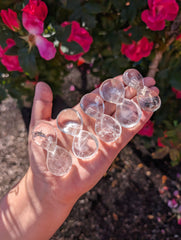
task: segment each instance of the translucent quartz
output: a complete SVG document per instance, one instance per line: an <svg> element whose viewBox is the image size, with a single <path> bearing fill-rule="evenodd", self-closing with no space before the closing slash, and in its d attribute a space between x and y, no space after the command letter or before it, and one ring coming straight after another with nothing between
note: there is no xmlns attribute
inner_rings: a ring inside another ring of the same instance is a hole
<svg viewBox="0 0 181 240"><path fill-rule="evenodd" d="M139 90L139 89L144 87L144 84L143 77L140 73L140 72L135 69L129 69L124 72L122 77L124 82L126 85L131 87L137 90Z"/></svg>
<svg viewBox="0 0 181 240"><path fill-rule="evenodd" d="M126 128L130 128L135 126L140 120L142 115L142 111L141 110L137 104L131 100L127 99L124 99L123 103L116 106L115 118L117 119L121 126L125 127Z"/></svg>
<svg viewBox="0 0 181 240"><path fill-rule="evenodd" d="M50 172L54 175L58 176L62 176L68 173L70 170L72 166L72 158L69 152L65 149L59 146L56 146L56 148L54 152L48 152L47 157L47 167Z"/></svg>
<svg viewBox="0 0 181 240"><path fill-rule="evenodd" d="M99 89L99 92L101 96L105 101L117 104L121 103L123 100L125 95L125 91L123 83L117 78L111 78L113 79L108 79L104 81L101 85Z"/></svg>
<svg viewBox="0 0 181 240"><path fill-rule="evenodd" d="M91 158L97 153L98 147L98 141L96 137L91 133L87 131L83 130L81 130L78 135L74 137L72 146L72 150L75 156L80 159L87 159Z"/></svg>
<svg viewBox="0 0 181 240"><path fill-rule="evenodd" d="M108 115L103 115L102 118L98 119L95 124L95 130L96 134L102 141L107 142L113 142L117 140L120 137L122 130L121 126L117 120Z"/></svg>
<svg viewBox="0 0 181 240"><path fill-rule="evenodd" d="M65 133L70 135L74 136L78 135L80 131L83 127L83 121L81 116L77 110L70 108L68 108L63 110L58 114L57 119L57 125L60 130Z"/></svg>
<svg viewBox="0 0 181 240"><path fill-rule="evenodd" d="M96 119L98 119L103 116L101 115L104 114L104 103L101 97L94 93L88 93L81 98L80 105L83 111L88 115Z"/></svg>
<svg viewBox="0 0 181 240"><path fill-rule="evenodd" d="M45 121L39 121L37 125L33 128L32 134L32 138L35 143L40 146L44 149L48 151L53 152L55 150L57 142L57 136L55 128L52 125Z"/></svg>
<svg viewBox="0 0 181 240"><path fill-rule="evenodd" d="M145 88L140 89L137 94L137 97L138 103L141 108L142 109L146 111L150 111L153 112L160 108L161 104L161 100L157 93L153 90L152 89L145 86L143 87Z"/></svg>

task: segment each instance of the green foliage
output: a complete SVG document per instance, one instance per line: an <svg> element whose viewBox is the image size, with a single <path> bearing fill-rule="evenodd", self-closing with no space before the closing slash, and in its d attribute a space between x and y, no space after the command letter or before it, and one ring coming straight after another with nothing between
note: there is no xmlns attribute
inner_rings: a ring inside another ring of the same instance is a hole
<svg viewBox="0 0 181 240"><path fill-rule="evenodd" d="M36 63L36 60L35 56L34 51L29 51L28 48L21 48L23 49L19 49L18 54L20 66L22 67L25 73L25 74L31 78L33 78L37 75L38 71Z"/></svg>
<svg viewBox="0 0 181 240"><path fill-rule="evenodd" d="M168 129L160 139L161 143L162 143L163 147L158 149L153 153L152 152L152 157L157 159L161 159L165 157L165 156L169 154L169 158L170 156L172 166L174 166L178 164L181 160L181 123L178 124L178 120L177 122L176 120L172 126L169 122L165 121L166 128Z"/></svg>

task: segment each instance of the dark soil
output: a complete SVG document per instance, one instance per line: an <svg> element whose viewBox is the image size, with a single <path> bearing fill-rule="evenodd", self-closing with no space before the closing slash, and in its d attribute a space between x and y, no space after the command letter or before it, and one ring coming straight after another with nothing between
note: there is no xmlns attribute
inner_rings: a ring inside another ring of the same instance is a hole
<svg viewBox="0 0 181 240"><path fill-rule="evenodd" d="M52 237L51 240L147 240L170 240L177 239L181 240L181 226L177 224L177 219L171 208L168 207L168 200L173 198L173 193L175 189L181 191L180 187L181 181L177 178L177 174L181 172L181 165L172 168L169 159L159 160L153 160L150 154L143 146L144 137L141 140L136 136L133 141L126 146L120 153L105 176L102 179L93 189L80 198L74 207L68 218ZM27 142L27 131L30 114L30 108L25 108L20 111L17 106L15 100L9 98L0 105L0 197L2 197L12 186L18 182L25 173L28 167ZM55 103L58 101L58 107L55 107L53 112L54 116L63 108L74 104L79 101L80 95L76 90L64 99L56 98ZM73 80L70 78L65 83L64 89L68 89ZM165 186L168 190L161 191Z"/></svg>

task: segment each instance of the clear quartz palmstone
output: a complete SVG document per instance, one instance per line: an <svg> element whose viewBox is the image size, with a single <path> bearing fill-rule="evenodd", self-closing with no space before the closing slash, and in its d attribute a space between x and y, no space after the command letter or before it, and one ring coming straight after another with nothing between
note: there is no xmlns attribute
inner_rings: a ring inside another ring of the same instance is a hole
<svg viewBox="0 0 181 240"><path fill-rule="evenodd" d="M153 112L159 109L161 105L161 100L157 93L153 90L152 89L145 86L137 92L137 100L139 105L143 110Z"/></svg>
<svg viewBox="0 0 181 240"><path fill-rule="evenodd" d="M55 150L57 142L57 134L55 129L52 125L45 121L39 121L35 126L32 131L32 138L35 143L40 146L44 149L48 151L53 152Z"/></svg>
<svg viewBox="0 0 181 240"><path fill-rule="evenodd" d="M110 102L116 104L118 104L122 102L125 96L125 91L123 83L117 78L112 78L104 81L99 88L99 91L100 95L105 101Z"/></svg>
<svg viewBox="0 0 181 240"><path fill-rule="evenodd" d="M97 119L101 118L104 113L104 109L105 109L103 100L102 99L100 96L94 93L89 93L85 95L81 98L80 104L81 108L86 114L95 119Z"/></svg>
<svg viewBox="0 0 181 240"><path fill-rule="evenodd" d="M122 132L122 128L118 121L112 117L104 114L102 117L103 118L98 119L95 124L95 130L96 134L102 141L107 142L113 142L117 140L120 136Z"/></svg>
<svg viewBox="0 0 181 240"><path fill-rule="evenodd" d="M72 145L72 150L75 156L80 159L89 159L93 157L97 152L98 150L98 146L99 146L97 138L91 133L87 131L83 130L81 130L79 134L80 135L74 136L74 137Z"/></svg>
<svg viewBox="0 0 181 240"><path fill-rule="evenodd" d="M63 176L67 174L71 169L72 165L72 158L70 153L65 149L59 146L56 146L56 148L54 152L48 152L47 157L47 166L48 170L54 175L57 176Z"/></svg>
<svg viewBox="0 0 181 240"><path fill-rule="evenodd" d="M136 126L140 120L142 115L142 112L139 106L133 101L125 98L122 104L117 105L116 108L115 117L122 127L126 128L130 128Z"/></svg>
<svg viewBox="0 0 181 240"><path fill-rule="evenodd" d="M67 108L67 109L62 110L58 115L56 120L58 128L63 132L70 135L74 136L79 134L83 127L83 121L81 116L77 110L71 108Z"/></svg>
<svg viewBox="0 0 181 240"><path fill-rule="evenodd" d="M129 69L124 72L122 77L124 82L126 85L131 87L137 90L138 90L144 87L144 82L143 77L140 73L140 72L135 69Z"/></svg>

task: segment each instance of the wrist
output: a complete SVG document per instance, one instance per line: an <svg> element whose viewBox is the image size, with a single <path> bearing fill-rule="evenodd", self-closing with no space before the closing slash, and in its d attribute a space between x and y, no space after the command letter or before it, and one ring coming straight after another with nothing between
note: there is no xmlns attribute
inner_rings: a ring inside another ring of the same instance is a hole
<svg viewBox="0 0 181 240"><path fill-rule="evenodd" d="M25 240L37 239L41 240L49 239L53 234L65 220L69 214L73 206L73 203L61 203L55 202L51 196L50 197L51 193L44 183L35 181L34 177L30 167L26 174L20 182L3 198L1 202L0 219L0 230L2 239L7 239L5 240L14 239L27 239Z"/></svg>

